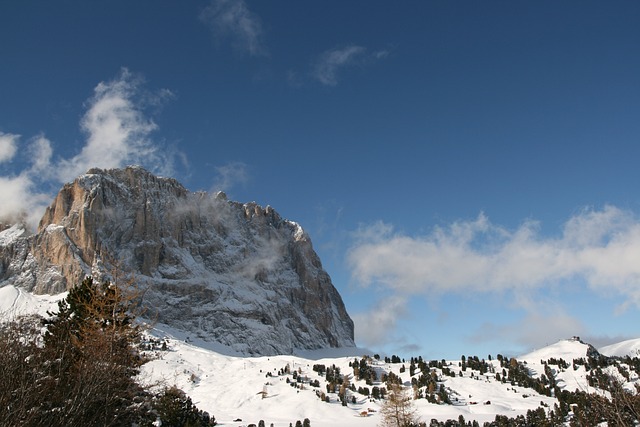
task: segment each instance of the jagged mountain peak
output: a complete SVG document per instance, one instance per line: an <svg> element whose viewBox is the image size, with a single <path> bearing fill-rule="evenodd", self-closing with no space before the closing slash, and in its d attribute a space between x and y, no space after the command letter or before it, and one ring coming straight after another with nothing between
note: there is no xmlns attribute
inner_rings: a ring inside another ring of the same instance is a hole
<svg viewBox="0 0 640 427"><path fill-rule="evenodd" d="M236 352L258 354L290 353L295 350L353 346L353 323L347 313L341 298L321 264L308 235L299 224L282 218L271 206L229 201L224 193L190 192L174 179L158 177L138 166L121 169L93 169L64 186L46 211L34 236L18 238L0 248L0 284L16 285L38 293L57 293L68 289L87 275L105 279L114 264L134 274L138 283L147 288L144 302L155 315L155 321L189 332L203 339L218 342Z"/></svg>

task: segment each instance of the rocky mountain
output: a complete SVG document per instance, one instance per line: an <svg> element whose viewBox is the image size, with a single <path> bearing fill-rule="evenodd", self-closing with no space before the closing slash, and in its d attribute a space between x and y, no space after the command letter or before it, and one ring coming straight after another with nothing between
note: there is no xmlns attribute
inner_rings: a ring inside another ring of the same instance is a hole
<svg viewBox="0 0 640 427"><path fill-rule="evenodd" d="M309 237L297 223L284 219L269 206L229 201L223 193L190 192L174 179L158 177L139 167L109 170L93 169L63 187L44 215L35 234L28 235L19 224L0 231L0 286L11 285L39 294L64 292L89 274L102 280L117 270L133 274L138 285L145 289L143 303L151 320L189 333L206 341L216 342L243 354L289 354L295 351L334 347L353 347L353 324L338 293L312 247Z"/></svg>

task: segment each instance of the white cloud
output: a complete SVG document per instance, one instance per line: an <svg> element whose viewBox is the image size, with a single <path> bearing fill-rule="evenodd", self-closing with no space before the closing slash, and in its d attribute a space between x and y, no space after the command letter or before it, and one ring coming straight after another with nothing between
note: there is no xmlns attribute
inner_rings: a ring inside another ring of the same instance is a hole
<svg viewBox="0 0 640 427"><path fill-rule="evenodd" d="M81 121L81 127L87 136L86 144L79 154L70 159L61 161L57 168L61 182L71 180L93 167L110 168L122 167L127 164L138 163L157 171L170 172L172 162L162 154L149 138L150 133L156 129L157 125L145 116L140 106L135 102L139 92L140 80L124 68L116 80L99 83L94 90L94 95L89 102L89 107Z"/></svg>
<svg viewBox="0 0 640 427"><path fill-rule="evenodd" d="M53 153L51 142L42 134L32 140L28 148L29 153L32 164L31 171L32 173L45 174L40 176L43 178L51 176L51 160Z"/></svg>
<svg viewBox="0 0 640 427"><path fill-rule="evenodd" d="M575 336L585 336L586 328L582 321L560 310L554 313L550 312L541 312L530 313L518 323L508 327L507 336L512 336L515 342L520 343L524 348L528 347L532 349L540 348L554 343L560 340Z"/></svg>
<svg viewBox="0 0 640 427"><path fill-rule="evenodd" d="M552 237L543 235L539 222L528 220L513 230L494 224L482 213L474 220L454 222L448 225L435 227L424 235L412 236L395 231L390 224L379 222L360 228L355 234L355 245L348 251L347 258L353 280L362 286L385 290L401 303L419 297L431 301L444 294L456 294L471 298L505 297L511 300L510 309L524 312L526 317L515 323L483 326L473 333L473 342L498 340L519 343L524 348L542 346L573 335L586 335L587 329L579 319L566 313L562 302L548 296L579 287L600 297L623 297L626 301L616 312L640 306L640 265L637 261L640 250L640 220L632 213L613 206L606 206L601 209L586 209L569 218L562 226L559 234ZM386 340L392 339L395 325L392 321L382 332L390 334ZM374 311L369 315L392 319L392 313ZM383 333L373 335L374 345L386 341ZM396 305L393 310L404 310L403 306Z"/></svg>
<svg viewBox="0 0 640 427"><path fill-rule="evenodd" d="M28 173L24 173L13 177L0 177L0 199L2 202L0 205L0 221L24 221L33 228L37 225L42 216L46 207L52 200L51 195L41 193L35 190L32 178Z"/></svg>
<svg viewBox="0 0 640 427"><path fill-rule="evenodd" d="M0 177L0 198L3 202L0 208L0 219L23 219L33 229L37 224L45 208L53 200L53 194L45 194L37 188L50 187L53 182L68 182L93 167L110 168L122 167L128 164L139 164L157 173L168 175L172 173L174 157L182 155L172 150L162 149L150 139L150 135L157 127L155 123L146 117L143 107L147 106L158 107L158 100L165 100L170 93L162 90L159 95L143 93L140 87L141 80L124 68L115 80L98 83L94 90L94 95L87 101L87 110L80 123L81 128L86 134L86 141L80 152L71 158L54 160L52 143L42 134L32 138L26 149L30 165L14 175ZM19 136L10 134L0 134L0 161L7 161L15 156L17 149L16 142Z"/></svg>
<svg viewBox="0 0 640 427"><path fill-rule="evenodd" d="M25 204L24 196L29 193L31 182L28 177L24 175L22 175L15 177L0 177L0 197L3 201L0 205L0 219L11 218L16 214L21 212L22 208Z"/></svg>
<svg viewBox="0 0 640 427"><path fill-rule="evenodd" d="M573 281L586 283L591 289L605 294L614 291L628 298L634 304L640 307L640 265L637 261L637 255L640 251L640 222L632 213L607 205L603 210L586 210L569 219L565 224L560 237L542 237L538 223L528 220L514 231L492 224L482 213L476 220L456 222L447 227L436 227L426 236L413 237L394 232L390 225L379 222L359 231L357 243L348 252L348 261L353 278L363 286L375 284L406 294L425 294L429 292L482 293L494 291L512 291L516 297L543 288Z"/></svg>
<svg viewBox="0 0 640 427"><path fill-rule="evenodd" d="M334 86L338 84L338 76L341 70L347 67L354 66L363 66L387 58L391 52L385 49L371 52L364 47L356 45L348 45L348 46L331 49L324 52L319 56L314 66L312 74L314 78L324 85L330 86Z"/></svg>
<svg viewBox="0 0 640 427"><path fill-rule="evenodd" d="M468 341L474 344L489 342L496 342L500 343L509 342L518 344L526 352L552 344L560 340L575 336L584 336L586 332L586 327L580 320L565 313L563 309L551 301L545 301L549 304L543 309L538 306L535 311L528 312L523 318L515 322L504 323L500 324L486 323L473 332Z"/></svg>
<svg viewBox="0 0 640 427"><path fill-rule="evenodd" d="M406 315L405 307L407 302L405 298L397 295L393 295L381 300L371 309L365 312L352 315L355 327L355 340L359 346L369 346L376 347L388 342L393 336L392 332L396 329L398 320Z"/></svg>
<svg viewBox="0 0 640 427"><path fill-rule="evenodd" d="M362 58L366 51L364 47L355 45L351 45L343 48L337 48L326 51L321 54L314 69L314 77L324 85L335 86L338 82L338 73L341 68L355 64Z"/></svg>
<svg viewBox="0 0 640 427"><path fill-rule="evenodd" d="M46 145L44 137L37 137L28 148L32 166L16 175L0 176L0 221L14 222L21 221L35 229L46 207L52 200L51 196L36 190L36 180L44 178L47 174L40 170L42 163L48 163L48 159L44 159L46 149L35 149L35 147ZM6 134L0 133L0 158L4 161L11 160L17 153L17 141L20 135Z"/></svg>
<svg viewBox="0 0 640 427"><path fill-rule="evenodd" d="M373 53L373 57L376 59L382 59L386 58L390 55L390 51L387 49L381 49L383 50L379 50Z"/></svg>
<svg viewBox="0 0 640 427"><path fill-rule="evenodd" d="M17 151L17 140L19 139L19 135L11 134L0 132L0 163L6 162L12 160L15 155Z"/></svg>
<svg viewBox="0 0 640 427"><path fill-rule="evenodd" d="M268 51L263 42L264 35L261 22L258 16L249 10L244 0L212 0L208 6L204 9L200 15L200 19L204 22L209 25L215 36L219 39L227 38L231 39L232 44L238 51L245 52L252 56L264 56L268 55Z"/></svg>
<svg viewBox="0 0 640 427"><path fill-rule="evenodd" d="M212 191L228 191L232 188L238 185L243 185L247 183L249 179L249 174L247 165L241 162L231 162L230 164L215 167L215 169L217 176L213 185Z"/></svg>

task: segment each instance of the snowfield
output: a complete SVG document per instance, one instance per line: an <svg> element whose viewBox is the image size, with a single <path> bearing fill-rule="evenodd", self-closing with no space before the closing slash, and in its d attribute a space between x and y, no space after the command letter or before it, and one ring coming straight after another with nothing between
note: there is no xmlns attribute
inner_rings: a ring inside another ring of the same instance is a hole
<svg viewBox="0 0 640 427"><path fill-rule="evenodd" d="M141 379L153 383L159 381L167 385L175 384L189 395L197 406L213 415L222 426L242 426L264 420L266 425L285 426L308 417L313 426L377 426L381 420L379 413L382 401L374 400L357 393L349 392L348 399L355 395L357 403L343 407L335 393L329 393L330 403L322 402L315 392L327 392L324 378L312 369L314 364L339 367L342 374L349 374L356 387L368 387L364 380L356 381L353 377L353 370L349 365L356 357L352 356L324 358L312 359L295 356L251 357L227 356L198 346L163 332L159 334L164 336L168 350L155 352L158 358L144 365ZM457 398L453 405L433 404L424 399L413 401L421 419L427 423L433 418L443 421L464 416L465 420L476 420L480 423L494 420L497 414L513 417L539 407L542 402L552 408L557 399L540 395L531 389L495 381L495 374L480 375L469 369L460 377L459 360L447 362L455 377L442 376L444 386L452 391L452 399ZM374 369L397 373L410 390L408 360L404 363L388 363L372 360ZM293 381L292 375L279 374L287 365L304 378L303 389L294 388L286 380ZM310 386L308 381L320 380L321 387L317 388ZM501 371L499 361L490 362L497 372ZM399 369L404 365L407 370L402 374ZM372 385L384 386L379 382Z"/></svg>
<svg viewBox="0 0 640 427"><path fill-rule="evenodd" d="M21 315L37 314L46 317L46 311L57 310L58 302L66 297L67 292L55 295L35 295L20 288L9 285L0 288L0 319L10 320Z"/></svg>
<svg viewBox="0 0 640 427"><path fill-rule="evenodd" d="M634 357L640 357L640 339L631 339L618 343L606 346L598 350L603 354L610 357L623 357L627 356Z"/></svg>

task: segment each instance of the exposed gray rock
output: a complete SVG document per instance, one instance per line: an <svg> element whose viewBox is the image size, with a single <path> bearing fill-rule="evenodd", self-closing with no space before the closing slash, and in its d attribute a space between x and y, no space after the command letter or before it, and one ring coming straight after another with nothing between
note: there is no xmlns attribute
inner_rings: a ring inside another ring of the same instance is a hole
<svg viewBox="0 0 640 427"><path fill-rule="evenodd" d="M287 354L295 350L353 346L353 323L347 313L341 298L321 264L308 236L298 224L284 219L269 206L228 201L224 193L213 194L189 192L175 180L156 176L139 167L108 170L93 169L63 187L44 215L35 235L27 236L16 226L0 232L0 285L13 284L37 293L58 293L67 290L88 275L103 279L115 267L134 274L138 284L147 288L144 298L150 317L157 321L247 354Z"/></svg>

